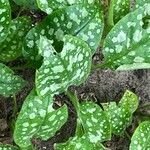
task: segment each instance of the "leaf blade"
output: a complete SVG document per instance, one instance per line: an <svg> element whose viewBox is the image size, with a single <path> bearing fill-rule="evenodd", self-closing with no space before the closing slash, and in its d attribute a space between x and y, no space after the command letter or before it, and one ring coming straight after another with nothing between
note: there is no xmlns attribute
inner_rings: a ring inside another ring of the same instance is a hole
<svg viewBox="0 0 150 150"><path fill-rule="evenodd" d="M26 83L22 78L16 75L14 75L14 73L11 69L4 65L5 64L0 63L0 71L1 69L0 74L0 94L7 97L8 96L12 95L20 91L20 89L24 87Z"/></svg>
<svg viewBox="0 0 150 150"><path fill-rule="evenodd" d="M149 47L150 43L149 40L150 32L149 33L150 28L148 25L146 29L143 28L143 23L144 23L142 19L148 15L149 15L149 13L147 7L148 4L143 7L141 7L132 12L119 21L116 25L110 32L107 36L105 40L103 53L105 58L105 63L110 67L114 69L121 67L124 68L121 66L127 65L129 70L130 69L142 69L142 66L149 68L150 66L150 60L149 58L150 54Z"/></svg>

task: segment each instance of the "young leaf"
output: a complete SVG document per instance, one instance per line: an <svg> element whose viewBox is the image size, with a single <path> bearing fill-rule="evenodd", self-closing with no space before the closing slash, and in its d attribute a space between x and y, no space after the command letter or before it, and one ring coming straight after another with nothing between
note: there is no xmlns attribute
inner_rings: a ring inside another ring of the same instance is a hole
<svg viewBox="0 0 150 150"><path fill-rule="evenodd" d="M80 119L82 120L81 124L82 123L85 133L87 134L89 139L91 143L94 143L106 141L110 139L111 137L110 125L107 113L101 109L98 105L91 102L87 102L80 105Z"/></svg>
<svg viewBox="0 0 150 150"><path fill-rule="evenodd" d="M64 7L69 5L80 4L80 3L83 4L90 4L90 5L94 3L96 1L94 0L89 0L91 1L87 0L77 0L73 1L67 0L69 1L64 0L58 1L59 0L49 1L51 0L45 1L41 0L37 0L38 7L42 10L48 14L50 14L54 11L52 10L56 10Z"/></svg>
<svg viewBox="0 0 150 150"><path fill-rule="evenodd" d="M25 148L31 145L31 140L34 136L34 138L39 138L39 137L44 140L46 140L52 137L62 126L67 120L68 116L67 106L65 105L57 110L53 109L52 104L53 106L53 101L51 97L47 97L43 99L40 99L37 95L35 91L36 90L33 90L26 99L24 103L20 113L16 122L14 135L14 139L17 145L18 144L21 148Z"/></svg>
<svg viewBox="0 0 150 150"><path fill-rule="evenodd" d="M14 146L10 145L5 144L7 145L1 144L0 145L0 150L18 150L20 149Z"/></svg>
<svg viewBox="0 0 150 150"><path fill-rule="evenodd" d="M74 138L70 138L66 143L55 144L55 146L54 146L56 150L108 150L108 149L104 147L101 143L97 142L99 143L93 143L89 141L88 135L85 134L84 136L80 137L75 136Z"/></svg>
<svg viewBox="0 0 150 150"><path fill-rule="evenodd" d="M135 131L131 139L130 150L149 150L150 148L150 121L144 121L144 123L143 121Z"/></svg>
<svg viewBox="0 0 150 150"><path fill-rule="evenodd" d="M37 5L36 0L13 0L16 4L21 6L25 8L34 9L38 9Z"/></svg>
<svg viewBox="0 0 150 150"><path fill-rule="evenodd" d="M147 28L142 27L144 26L143 18L150 15L149 8L149 4L147 4L143 7L141 7L133 12L132 12L119 21L116 25L110 32L107 36L105 40L104 47L105 47L103 53L104 53L105 61L106 65L111 68L116 69L116 68L120 69L124 69L124 65L125 65L125 69L139 69L145 66L145 68L150 68L150 48L149 50L150 44L150 40L146 40L150 38L150 26L145 27ZM119 67L120 67L122 68L118 68Z"/></svg>
<svg viewBox="0 0 150 150"><path fill-rule="evenodd" d="M58 10L54 12L50 15L45 18L41 23L34 28L27 34L24 46L24 48L23 52L25 57L35 61L40 57L37 56L38 52L38 49L37 44L40 37L40 35L46 36L49 40L51 40L52 45L55 47L56 51L60 52L62 47L63 47L63 42L62 42L64 35L69 34L76 36L82 39L88 43L91 48L93 53L95 52L99 44L102 35L103 27L103 20L102 13L99 6L95 5L79 4L78 5L74 5L66 7L63 9Z"/></svg>
<svg viewBox="0 0 150 150"><path fill-rule="evenodd" d="M2 42L6 37L8 33L9 27L11 20L11 14L9 0L0 0L0 42Z"/></svg>
<svg viewBox="0 0 150 150"><path fill-rule="evenodd" d="M110 122L112 134L113 133L117 135L121 135L126 128L129 124L131 121L132 115L130 109L127 108L129 107L124 107L122 108L117 106L115 102L111 102L108 106L108 108L105 108L105 110L108 114Z"/></svg>
<svg viewBox="0 0 150 150"><path fill-rule="evenodd" d="M129 13L130 9L130 0L114 0L114 15L113 13L114 17L114 22L116 23L117 22L123 17L127 14Z"/></svg>
<svg viewBox="0 0 150 150"><path fill-rule="evenodd" d="M123 107L121 108L126 107L124 108L128 107L131 111L131 113L134 113L138 107L139 103L139 101L137 95L132 92L127 90L123 96L119 103L119 107Z"/></svg>
<svg viewBox="0 0 150 150"><path fill-rule="evenodd" d="M8 62L13 60L20 56L22 52L22 49L24 37L30 28L31 27L31 23L29 18L27 17L21 17L19 18L18 18L14 20L12 20L10 27L10 29L8 33L7 38L1 43L0 44L0 54L1 52L0 59L1 61Z"/></svg>
<svg viewBox="0 0 150 150"><path fill-rule="evenodd" d="M78 38L70 35L67 35L63 38L64 44L63 50L59 53L57 53L51 44L49 40L44 37L41 36L41 37L38 44L39 46L39 52L43 57L43 63L41 67L37 70L36 75L36 86L37 92L39 96L46 96L58 94L67 90L67 88L71 85L78 85L84 82L87 78L90 72L91 66L91 59L92 61L91 55L91 51L87 44L85 42Z"/></svg>
<svg viewBox="0 0 150 150"><path fill-rule="evenodd" d="M23 88L24 87L26 82L20 77L16 75L14 75L14 73L11 69L4 65L5 64L0 63L0 95L6 96L6 97L14 94L21 90L21 88Z"/></svg>

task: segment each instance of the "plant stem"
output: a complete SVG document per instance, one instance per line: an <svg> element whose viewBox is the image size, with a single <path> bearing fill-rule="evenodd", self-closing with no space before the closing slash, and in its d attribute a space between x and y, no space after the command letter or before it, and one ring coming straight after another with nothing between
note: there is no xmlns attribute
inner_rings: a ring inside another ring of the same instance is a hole
<svg viewBox="0 0 150 150"><path fill-rule="evenodd" d="M108 29L108 33L114 25L114 0L110 0L109 4L108 13L107 23Z"/></svg>
<svg viewBox="0 0 150 150"><path fill-rule="evenodd" d="M25 11L23 10L26 8L22 7L19 12L16 18L20 17L20 14L23 12L21 11Z"/></svg>
<svg viewBox="0 0 150 150"><path fill-rule="evenodd" d="M125 131L125 134L128 139L131 140L131 137L127 131Z"/></svg>
<svg viewBox="0 0 150 150"><path fill-rule="evenodd" d="M78 99L76 94L71 92L72 91L67 90L66 95L67 93L67 95L71 101L76 111L77 115L77 122L76 131L76 135L80 137L83 135L84 131L83 132L83 127L81 122L82 122L80 118L80 112L79 103L79 99Z"/></svg>
<svg viewBox="0 0 150 150"><path fill-rule="evenodd" d="M109 67L109 63L103 63L99 64L93 65L92 66L91 70L94 71L100 68L101 69L103 69Z"/></svg>

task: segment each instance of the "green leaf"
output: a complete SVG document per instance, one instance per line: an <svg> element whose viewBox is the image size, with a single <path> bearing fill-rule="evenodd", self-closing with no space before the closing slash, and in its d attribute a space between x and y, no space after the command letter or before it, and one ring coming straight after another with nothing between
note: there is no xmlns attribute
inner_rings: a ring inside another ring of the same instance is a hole
<svg viewBox="0 0 150 150"><path fill-rule="evenodd" d="M80 118L82 122L81 122L83 126L85 133L87 134L90 141L90 142L94 143L101 142L105 141L110 140L111 136L110 125L107 113L101 109L98 105L92 102L87 102L80 105Z"/></svg>
<svg viewBox="0 0 150 150"><path fill-rule="evenodd" d="M144 27L143 17L144 18L150 15L149 8L149 4L148 4L143 7L141 7L133 12L132 12L119 21L116 25L110 32L107 36L104 43L104 48L103 53L105 58L105 62L108 67L115 69L117 68L123 70L125 65L125 69L140 69L144 67L145 68L150 68L150 48L149 50L150 44L150 40L148 40L150 36L150 26Z"/></svg>
<svg viewBox="0 0 150 150"><path fill-rule="evenodd" d="M41 138L42 140L46 140L50 138L55 135L56 131L58 131L67 120L68 116L67 106L65 105L58 109L57 110L53 109L53 100L51 97L47 97L43 99L40 99L37 95L34 89L28 96L25 101L19 114L18 118L16 122L14 135L14 139L17 145L18 144L21 148L25 148L31 145L31 140L33 137L36 138Z"/></svg>
<svg viewBox="0 0 150 150"><path fill-rule="evenodd" d="M25 8L34 9L38 9L37 5L36 0L13 0L16 4L24 7Z"/></svg>
<svg viewBox="0 0 150 150"><path fill-rule="evenodd" d="M117 106L115 102L111 102L105 110L108 114L110 122L112 134L113 133L117 135L121 135L131 122L132 116L130 109L127 108L129 107L124 107L122 108Z"/></svg>
<svg viewBox="0 0 150 150"><path fill-rule="evenodd" d="M92 50L92 53L94 53L99 45L101 37L102 37L103 25L104 27L102 16L103 16L99 6L95 5L89 5L77 4L79 5L75 5L63 8L54 12L50 15L46 17L43 21L34 28L27 34L25 42L24 47L23 53L26 58L30 59L35 62L36 61L41 58L38 56L38 49L37 44L40 37L40 35L46 36L49 40L51 40L52 45L55 47L56 51L60 52L63 46L63 42L62 42L64 35L69 34L76 36L82 39L86 42L88 43Z"/></svg>
<svg viewBox="0 0 150 150"><path fill-rule="evenodd" d="M130 150L149 150L150 148L150 121L145 121L141 123L140 123L139 127L136 129L131 139Z"/></svg>
<svg viewBox="0 0 150 150"><path fill-rule="evenodd" d="M139 101L137 95L132 92L127 90L123 96L119 103L119 106L123 108L124 106L125 108L128 107L130 109L131 113L134 113L138 107L139 103Z"/></svg>
<svg viewBox="0 0 150 150"><path fill-rule="evenodd" d="M0 150L20 150L16 147L11 145L5 144L7 145L1 144L0 145Z"/></svg>
<svg viewBox="0 0 150 150"><path fill-rule="evenodd" d="M130 9L130 0L114 0L114 22L116 23L117 22L123 17L127 14L129 13Z"/></svg>
<svg viewBox="0 0 150 150"><path fill-rule="evenodd" d="M11 69L4 65L5 64L0 63L0 95L6 96L6 97L14 94L21 90L25 85L26 82L20 77L16 75L14 75L14 73Z"/></svg>
<svg viewBox="0 0 150 150"><path fill-rule="evenodd" d="M66 35L63 39L64 41L64 45L63 50L59 53L57 53L51 44L49 40L44 37L41 36L41 37L38 44L39 44L39 52L43 57L43 63L41 67L37 70L36 75L36 87L38 95L42 96L46 96L58 94L67 90L67 88L71 85L78 85L84 82L87 78L90 72L91 68L91 59L92 61L91 55L91 51L87 44L85 42L78 38L70 35Z"/></svg>
<svg viewBox="0 0 150 150"><path fill-rule="evenodd" d="M38 7L42 10L48 14L50 14L54 11L52 10L56 10L70 5L81 4L90 4L88 5L94 4L95 0L72 0L74 1L70 0L66 0L68 1L64 0L58 1L59 0L49 1L51 0L45 1L41 0L37 0Z"/></svg>
<svg viewBox="0 0 150 150"><path fill-rule="evenodd" d="M31 26L31 22L29 18L27 17L21 17L19 18L18 18L14 20L12 20L10 27L10 29L8 33L7 38L1 43L0 44L0 54L1 52L0 59L1 61L8 62L13 60L20 56L22 53L22 49L24 37L27 33Z"/></svg>
<svg viewBox="0 0 150 150"><path fill-rule="evenodd" d="M136 8L139 8L140 6L147 5L147 8L149 8L150 7L150 4L148 4L150 1L149 0L136 0ZM147 4L148 4L148 5Z"/></svg>
<svg viewBox="0 0 150 150"><path fill-rule="evenodd" d="M77 137L77 136L73 138L71 138L65 143L55 144L55 146L54 146L56 150L108 150L100 143L94 143L90 142L87 135L85 135L81 137Z"/></svg>
<svg viewBox="0 0 150 150"><path fill-rule="evenodd" d="M8 33L9 27L11 20L11 14L9 0L0 0L0 42L2 42L6 37Z"/></svg>

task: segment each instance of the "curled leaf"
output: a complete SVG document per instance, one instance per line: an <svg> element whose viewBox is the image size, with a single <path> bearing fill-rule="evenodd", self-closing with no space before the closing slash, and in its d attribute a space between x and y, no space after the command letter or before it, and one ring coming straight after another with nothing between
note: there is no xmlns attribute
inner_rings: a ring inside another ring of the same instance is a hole
<svg viewBox="0 0 150 150"><path fill-rule="evenodd" d="M44 37L41 36L39 43L39 52L43 57L43 63L41 67L36 71L36 87L38 95L43 97L51 95L52 96L56 94L58 94L67 90L67 88L71 85L78 85L84 82L87 78L90 72L91 66L91 59L92 61L91 55L91 51L87 44L83 41L76 37L70 36L72 35L68 35L63 38L64 42L64 46L61 52L57 53L53 46L52 46L50 41Z"/></svg>

